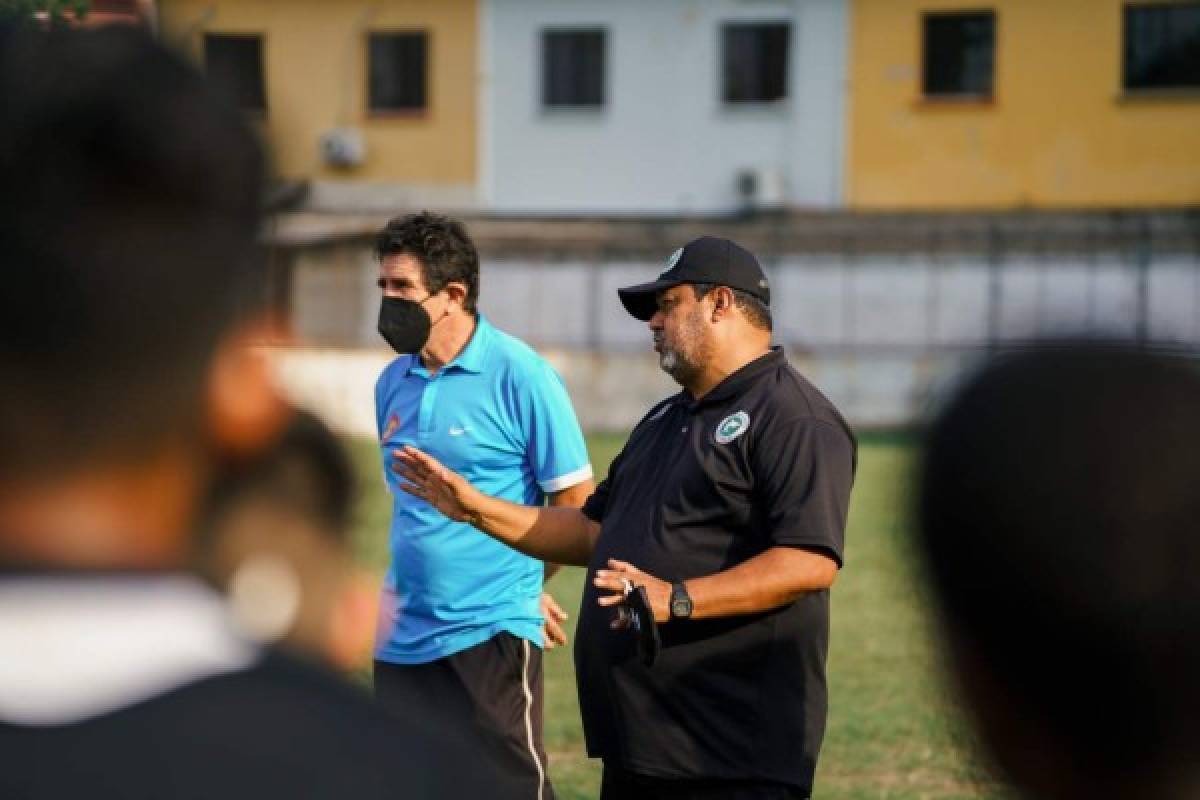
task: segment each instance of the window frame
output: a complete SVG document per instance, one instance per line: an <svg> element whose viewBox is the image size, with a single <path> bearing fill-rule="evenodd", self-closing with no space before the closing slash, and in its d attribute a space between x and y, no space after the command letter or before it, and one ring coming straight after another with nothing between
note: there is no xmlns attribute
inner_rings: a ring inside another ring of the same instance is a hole
<svg viewBox="0 0 1200 800"><path fill-rule="evenodd" d="M610 26L599 24L543 25L539 30L538 36L540 53L537 78L539 86L538 107L541 112L547 114L601 114L609 108L611 101L610 59L609 55L610 41ZM597 103L549 103L548 98L549 40L552 35L599 34L601 38L599 87L601 100Z"/></svg>
<svg viewBox="0 0 1200 800"><path fill-rule="evenodd" d="M1000 39L1000 14L995 7L964 7L921 11L917 34L918 40L918 96L920 105L935 106L966 106L989 107L995 104L999 95L998 86ZM990 85L989 92L929 92L928 87L928 64L929 48L928 25L930 20L940 18L968 17L989 16L992 22Z"/></svg>
<svg viewBox="0 0 1200 800"><path fill-rule="evenodd" d="M367 30L364 37L363 58L364 62L363 101L365 116L369 119L390 119L425 118L431 115L433 110L433 30L429 28L381 28ZM373 39L385 37L419 37L423 40L424 52L422 82L422 105L409 107L375 108L372 104L372 55L371 48Z"/></svg>
<svg viewBox="0 0 1200 800"><path fill-rule="evenodd" d="M717 100L720 108L726 112L755 111L768 110L785 107L791 102L793 90L791 73L795 40L793 35L795 27L793 18L778 18L752 19L726 19L719 22L717 32L717 42L718 56L716 60L717 78ZM728 57L727 44L727 32L737 28L781 28L786 31L785 52L782 68L782 94L775 99L759 100L731 100L727 98L726 86Z"/></svg>
<svg viewBox="0 0 1200 800"><path fill-rule="evenodd" d="M257 44L257 73L255 77L258 93L261 98L261 106L247 106L242 104L239 98L233 98L239 111L248 115L265 118L268 114L270 108L266 69L266 33L259 31L242 31L204 30L201 39L202 60L205 77L222 91L216 81L212 81L209 48L209 42L214 39L252 41Z"/></svg>

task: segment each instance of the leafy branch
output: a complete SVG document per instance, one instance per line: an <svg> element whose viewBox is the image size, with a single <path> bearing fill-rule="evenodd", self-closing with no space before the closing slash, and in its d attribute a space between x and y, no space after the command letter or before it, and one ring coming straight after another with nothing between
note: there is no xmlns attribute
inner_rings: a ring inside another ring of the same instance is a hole
<svg viewBox="0 0 1200 800"><path fill-rule="evenodd" d="M90 0L0 0L0 22L24 21L29 22L43 20L51 26L58 26L85 19L90 9Z"/></svg>

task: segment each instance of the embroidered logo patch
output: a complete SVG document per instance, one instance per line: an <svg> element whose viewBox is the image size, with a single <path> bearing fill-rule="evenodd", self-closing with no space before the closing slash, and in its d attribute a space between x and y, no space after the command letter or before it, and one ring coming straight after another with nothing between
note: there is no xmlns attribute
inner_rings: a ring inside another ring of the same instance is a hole
<svg viewBox="0 0 1200 800"><path fill-rule="evenodd" d="M715 441L719 444L727 444L742 435L748 428L750 420L749 415L744 411L739 411L723 419L717 427L714 435Z"/></svg>

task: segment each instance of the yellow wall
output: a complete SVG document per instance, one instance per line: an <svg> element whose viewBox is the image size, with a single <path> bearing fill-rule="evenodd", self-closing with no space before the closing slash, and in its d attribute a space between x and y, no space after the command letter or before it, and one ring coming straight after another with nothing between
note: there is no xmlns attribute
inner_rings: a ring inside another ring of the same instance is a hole
<svg viewBox="0 0 1200 800"><path fill-rule="evenodd" d="M851 77L847 201L856 208L964 208L1156 206L1200 203L1200 93L1168 98L1122 96L1122 1L1116 0L852 0ZM991 104L921 102L921 12L943 10L971 11L991 8L996 14L995 98Z"/></svg>
<svg viewBox="0 0 1200 800"><path fill-rule="evenodd" d="M182 46L198 59L202 54L204 32L263 34L267 107L263 130L272 151L276 172L286 178L344 179L429 185L474 183L476 178L476 140L477 6L475 0L397 0L373 2L341 0L159 0L164 40ZM425 30L429 32L428 108L419 115L370 116L367 111L367 33L390 30ZM320 134L343 125L362 130L368 151L364 165L348 170L324 166L317 151Z"/></svg>

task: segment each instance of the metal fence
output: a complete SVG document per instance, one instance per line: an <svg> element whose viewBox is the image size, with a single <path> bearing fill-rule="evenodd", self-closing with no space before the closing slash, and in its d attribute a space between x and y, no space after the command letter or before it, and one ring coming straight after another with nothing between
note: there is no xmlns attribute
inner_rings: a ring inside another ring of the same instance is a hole
<svg viewBox="0 0 1200 800"><path fill-rule="evenodd" d="M930 353L1001 346L1006 343L1063 332L1097 334L1182 345L1200 345L1200 257L1193 253L1156 252L1147 247L1130 252L1064 252L995 250L988 252L829 253L791 254L764 258L772 285L772 304L777 340L796 351L823 354ZM484 273L481 309L498 325L538 346L621 353L647 346L646 328L626 315L615 294L618 287L648 280L658 274L661 263L648 261L522 258L491 260Z"/></svg>
<svg viewBox="0 0 1200 800"><path fill-rule="evenodd" d="M771 279L775 336L792 358L857 424L903 425L917 414L928 386L961 362L992 350L1055 334L1115 336L1166 347L1200 350L1200 213L1179 212L1162 214L1008 215L1002 217L829 215L744 221L626 222L470 221L483 255L480 308L495 325L554 355L585 421L598 428L624 429L670 386L653 365L649 330L621 307L615 290L656 277L671 250L702 232L729 236L758 253ZM286 298L296 331L310 345L378 349L376 267L364 236L278 250L276 291Z"/></svg>

